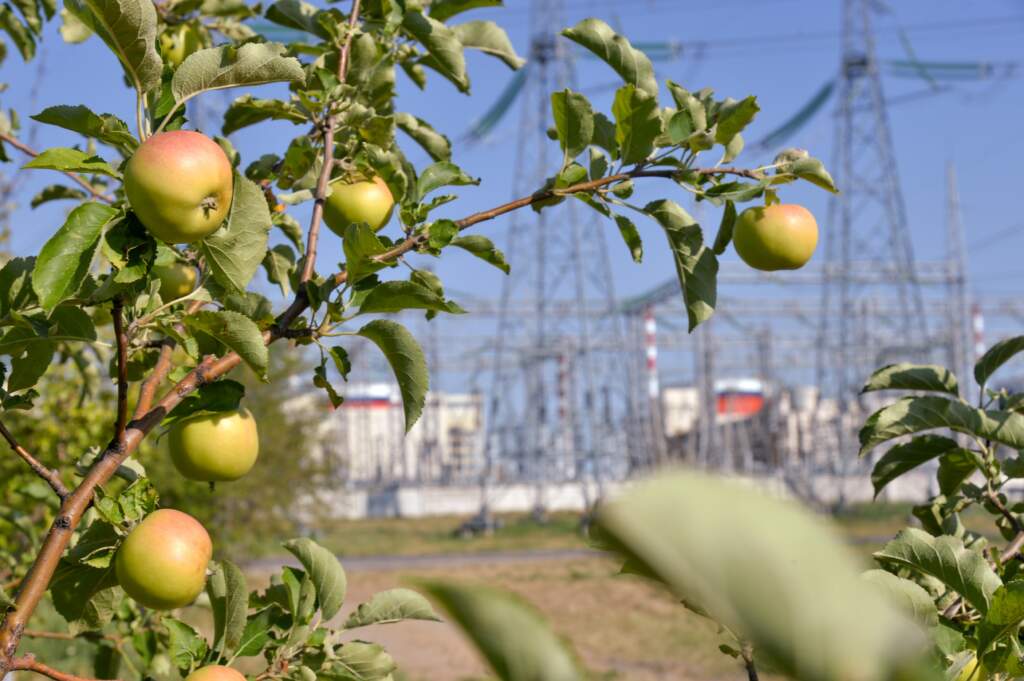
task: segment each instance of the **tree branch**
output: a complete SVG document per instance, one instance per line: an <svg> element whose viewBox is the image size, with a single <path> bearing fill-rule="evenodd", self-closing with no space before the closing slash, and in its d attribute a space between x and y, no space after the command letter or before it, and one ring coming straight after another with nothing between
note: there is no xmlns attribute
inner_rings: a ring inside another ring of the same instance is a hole
<svg viewBox="0 0 1024 681"><path fill-rule="evenodd" d="M83 515L91 503L95 489L109 480L120 466L138 447L147 434L188 395L203 385L224 375L239 365L242 358L233 351L220 358L209 356L168 391L153 408L143 409L160 382L170 369L170 345L163 347L157 366L143 385L143 392L133 420L127 424L123 443L111 442L93 464L77 488L65 498L36 558L22 581L13 610L7 612L0 626L0 678L16 662L14 655L27 623L47 589L51 578ZM629 172L580 183L563 189L541 191L490 210L477 213L456 222L460 231L520 208L560 195L594 191L610 184L635 177L653 177L674 178L677 170L649 171L636 169ZM264 341L269 344L285 336L290 325L309 305L304 286L298 290L292 303L275 321L274 325L263 333ZM421 234L408 238L377 258L382 260L396 257L411 250L426 239ZM335 284L343 283L348 278L344 271L333 276ZM706 173L727 173L730 169L709 169ZM50 677L60 681L82 681L78 679Z"/></svg>
<svg viewBox="0 0 1024 681"><path fill-rule="evenodd" d="M95 198L103 201L107 203L113 203L115 198L98 190L82 176L76 173L68 171L60 171L85 189ZM23 153L34 158L40 154L11 135L0 132L0 140L9 144Z"/></svg>
<svg viewBox="0 0 1024 681"><path fill-rule="evenodd" d="M33 655L29 654L15 659L12 662L11 671L29 671L46 676L56 681L96 681L57 670L37 661Z"/></svg>
<svg viewBox="0 0 1024 681"><path fill-rule="evenodd" d="M58 471L47 468L18 443L11 433L1 421L0 424L0 434L16 454L26 462L33 471L48 484L62 501L70 494L60 478Z"/></svg>
<svg viewBox="0 0 1024 681"><path fill-rule="evenodd" d="M328 116L324 124L325 129L323 166L316 185L315 200L310 223L303 269L299 280L302 285L311 279L315 270L319 232L323 215L324 206L334 164L336 115L332 112ZM344 84L346 80L351 46L360 11L360 0L354 0L348 23L348 31L342 48L339 55L337 73L339 83Z"/></svg>
<svg viewBox="0 0 1024 681"><path fill-rule="evenodd" d="M114 440L123 446L125 429L127 424L128 376L127 364L128 360L128 340L125 332L123 318L123 302L119 296L113 299L112 312L113 325L117 347L117 416Z"/></svg>

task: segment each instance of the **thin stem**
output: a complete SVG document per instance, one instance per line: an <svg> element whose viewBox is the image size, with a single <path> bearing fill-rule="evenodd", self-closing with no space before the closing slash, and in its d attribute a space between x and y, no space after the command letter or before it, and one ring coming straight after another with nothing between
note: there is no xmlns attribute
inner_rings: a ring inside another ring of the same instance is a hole
<svg viewBox="0 0 1024 681"><path fill-rule="evenodd" d="M48 484L61 500L67 497L69 493L56 470L48 469L24 448L17 441L4 424L0 421L0 434L16 454L26 462L33 471Z"/></svg>
<svg viewBox="0 0 1024 681"><path fill-rule="evenodd" d="M68 171L61 171L67 176L84 188L96 199L109 203L113 203L114 199L112 196L105 194L98 190L84 178L76 173ZM0 133L0 139L25 154L34 158L38 156L39 152L26 145L10 135L5 133Z"/></svg>
<svg viewBox="0 0 1024 681"><path fill-rule="evenodd" d="M117 348L117 419L115 429L115 441L122 446L127 422L128 404L128 371L127 367L128 357L128 341L123 322L123 302L119 296L113 300L112 316Z"/></svg>
<svg viewBox="0 0 1024 681"><path fill-rule="evenodd" d="M741 647L741 653L747 673L748 681L759 681L759 678L753 656L753 649L752 645L748 643L744 643Z"/></svg>
<svg viewBox="0 0 1024 681"><path fill-rule="evenodd" d="M54 632L34 630L25 630L23 636L27 638L54 640L76 640L82 638L92 638L97 637L96 632L84 632L85 635L79 634L77 635L65 632ZM110 641L114 643L118 643L122 641L121 637L107 634L99 634L98 638Z"/></svg>
<svg viewBox="0 0 1024 681"><path fill-rule="evenodd" d="M144 123L143 95L142 92L137 90L136 109L136 116L137 130L140 142L143 142L147 139L148 131Z"/></svg>
<svg viewBox="0 0 1024 681"><path fill-rule="evenodd" d="M94 681L94 680L60 671L37 661L33 655L29 654L12 660L11 671L30 671L50 678L56 681Z"/></svg>
<svg viewBox="0 0 1024 681"><path fill-rule="evenodd" d="M316 185L315 198L308 235L303 269L300 276L300 284L304 284L312 279L315 269L319 232L323 216L324 206L334 164L336 115L332 112L328 115L324 124L324 156L323 165ZM360 11L360 0L354 0L348 24L348 29L344 44L339 55L337 72L338 82L344 84L347 74L351 45Z"/></svg>

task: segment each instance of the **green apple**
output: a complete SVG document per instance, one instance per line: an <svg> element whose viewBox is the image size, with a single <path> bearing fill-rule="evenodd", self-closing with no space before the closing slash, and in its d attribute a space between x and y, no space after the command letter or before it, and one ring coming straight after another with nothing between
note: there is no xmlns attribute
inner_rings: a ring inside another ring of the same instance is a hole
<svg viewBox="0 0 1024 681"><path fill-rule="evenodd" d="M143 606L157 610L170 610L190 604L205 587L207 566L212 554L212 542L205 528L191 516L173 509L160 509L148 515L131 531L118 550L115 559L115 571L119 583L126 593Z"/></svg>
<svg viewBox="0 0 1024 681"><path fill-rule="evenodd" d="M195 414L174 424L168 434L168 443L173 463L181 474L189 479L203 481L232 481L242 477L251 470L258 456L259 445L256 421L248 410L242 409L237 411Z"/></svg>
<svg viewBox="0 0 1024 681"><path fill-rule="evenodd" d="M195 30L187 24L179 24L178 26L170 27L160 35L159 43L160 51L165 61L173 68L179 66L186 57L201 48L199 38Z"/></svg>
<svg viewBox="0 0 1024 681"><path fill-rule="evenodd" d="M340 236L344 236L345 229L351 224L365 222L375 231L381 229L390 220L394 205L394 199L386 183L379 176L372 179L352 182L344 179L335 180L331 185L331 194L327 197L324 208L324 219L330 229Z"/></svg>
<svg viewBox="0 0 1024 681"><path fill-rule="evenodd" d="M154 265L153 273L160 281L159 295L165 304L189 294L194 290L197 277L196 269L186 263L177 262L166 266Z"/></svg>
<svg viewBox="0 0 1024 681"><path fill-rule="evenodd" d="M144 226L157 238L169 243L193 243L216 231L224 221L230 209L233 189L233 168L220 146L206 136L194 131L179 130L155 134L142 143L127 164L124 175L124 186L130 205Z"/></svg>
<svg viewBox="0 0 1024 681"><path fill-rule="evenodd" d="M818 228L814 217L805 207L794 204L776 204L770 206L749 208L740 214L734 226L733 241L737 252L748 265L759 270L769 271L798 269L807 263L814 253L818 240Z"/></svg>

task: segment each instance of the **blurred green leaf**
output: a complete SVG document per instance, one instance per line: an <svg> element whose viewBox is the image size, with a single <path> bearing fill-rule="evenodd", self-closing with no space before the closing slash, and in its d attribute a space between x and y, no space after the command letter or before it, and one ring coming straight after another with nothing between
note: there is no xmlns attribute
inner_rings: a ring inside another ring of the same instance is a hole
<svg viewBox="0 0 1024 681"><path fill-rule="evenodd" d="M921 365L909 363L900 363L887 365L875 371L868 380L862 389L862 393L881 390L891 390L935 391L948 393L954 396L958 396L958 383L956 378L947 368L937 365Z"/></svg>
<svg viewBox="0 0 1024 681"><path fill-rule="evenodd" d="M979 385L985 385L992 374L1004 364L1024 349L1024 336L1017 336L999 342L990 347L976 363L974 370L975 379Z"/></svg>

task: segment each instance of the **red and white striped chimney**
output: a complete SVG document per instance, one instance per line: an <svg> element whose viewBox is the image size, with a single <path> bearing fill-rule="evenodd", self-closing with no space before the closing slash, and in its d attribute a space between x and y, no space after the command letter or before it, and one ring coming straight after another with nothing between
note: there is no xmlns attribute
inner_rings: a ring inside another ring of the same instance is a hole
<svg viewBox="0 0 1024 681"><path fill-rule="evenodd" d="M645 308L644 319L646 363L648 378L648 389L649 399L656 400L660 394L657 366L657 325L652 306Z"/></svg>

